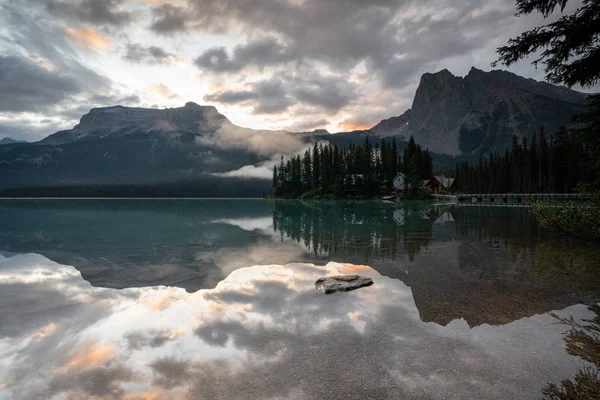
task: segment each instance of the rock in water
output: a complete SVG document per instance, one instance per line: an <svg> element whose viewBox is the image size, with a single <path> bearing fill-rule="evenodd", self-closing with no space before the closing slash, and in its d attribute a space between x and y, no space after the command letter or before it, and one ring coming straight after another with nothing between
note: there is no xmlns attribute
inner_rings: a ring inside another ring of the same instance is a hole
<svg viewBox="0 0 600 400"><path fill-rule="evenodd" d="M374 284L371 278L355 275L342 275L340 276L334 276L319 278L315 283L316 290L322 291L326 294L329 294L337 292L343 292L350 291Z"/></svg>

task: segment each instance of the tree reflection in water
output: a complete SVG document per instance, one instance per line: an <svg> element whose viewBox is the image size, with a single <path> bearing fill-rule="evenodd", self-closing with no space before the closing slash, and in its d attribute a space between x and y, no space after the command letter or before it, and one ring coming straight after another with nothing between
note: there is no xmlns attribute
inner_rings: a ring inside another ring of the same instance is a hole
<svg viewBox="0 0 600 400"><path fill-rule="evenodd" d="M427 248L432 239L434 222L441 217L437 215L428 216L428 211L436 213L440 210L429 209L422 203L405 203L401 208L378 202L326 202L278 201L273 203L273 228L280 233L282 241L287 237L303 244L316 255L332 255L342 251L354 255L364 253L365 260L385 258L395 259L399 245L403 245L411 262L423 248Z"/></svg>
<svg viewBox="0 0 600 400"><path fill-rule="evenodd" d="M581 368L572 379L562 380L560 384L550 383L543 388L542 392L547 399L558 400L600 399L600 305L594 304L587 307L595 314L594 318L584 319L580 322L576 321L573 317L568 318L564 318L554 315L560 322L569 326L570 330L566 333L564 338L566 345L567 352L572 355L580 358L592 364Z"/></svg>
<svg viewBox="0 0 600 400"><path fill-rule="evenodd" d="M273 209L273 227L281 236L281 240L290 239L303 244L317 255L331 256L343 251L353 255L363 253L366 262L370 259L395 259L398 252L404 250L411 262L424 249L428 248L433 239L453 239L458 236L469 240L488 241L491 248L502 246L510 250L514 261L534 248L544 236L529 209L523 208L519 209L502 207L461 207L423 202L407 202L396 204L388 204L381 202L285 201L273 201L272 205Z"/></svg>

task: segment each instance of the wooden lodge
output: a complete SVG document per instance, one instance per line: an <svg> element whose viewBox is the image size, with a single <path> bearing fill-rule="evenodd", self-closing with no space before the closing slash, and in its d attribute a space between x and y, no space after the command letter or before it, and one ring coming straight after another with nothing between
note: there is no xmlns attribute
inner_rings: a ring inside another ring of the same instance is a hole
<svg viewBox="0 0 600 400"><path fill-rule="evenodd" d="M425 184L425 188L430 191L436 193L444 192L455 193L457 190L457 183L455 178L448 178L443 174L434 176Z"/></svg>

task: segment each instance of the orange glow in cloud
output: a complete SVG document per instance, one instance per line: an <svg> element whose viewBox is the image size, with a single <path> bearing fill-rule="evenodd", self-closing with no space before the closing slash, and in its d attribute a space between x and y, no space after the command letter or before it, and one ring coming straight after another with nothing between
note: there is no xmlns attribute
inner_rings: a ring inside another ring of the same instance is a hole
<svg viewBox="0 0 600 400"><path fill-rule="evenodd" d="M67 27L65 30L70 39L78 45L78 46L92 50L97 49L103 50L109 47L111 42L111 39L90 26L81 26L79 27Z"/></svg>
<svg viewBox="0 0 600 400"><path fill-rule="evenodd" d="M367 271L372 269L369 266L359 265L348 264L344 267L343 272L347 274L359 273L363 271Z"/></svg>
<svg viewBox="0 0 600 400"><path fill-rule="evenodd" d="M162 310L166 309L170 307L178 301L178 298L169 293L165 295L161 295L156 298L147 298L142 300L141 303L151 310L155 311Z"/></svg>
<svg viewBox="0 0 600 400"><path fill-rule="evenodd" d="M0 382L0 390L5 388L12 384L13 382L13 378L11 377L7 377L4 381Z"/></svg>
<svg viewBox="0 0 600 400"><path fill-rule="evenodd" d="M168 391L153 388L143 392L139 393L125 393L122 400L183 400L188 397L184 396L180 388L175 388Z"/></svg>
<svg viewBox="0 0 600 400"><path fill-rule="evenodd" d="M370 129L373 126L369 125L366 125L350 121L346 121L341 124L342 127L345 131L362 130Z"/></svg>
<svg viewBox="0 0 600 400"><path fill-rule="evenodd" d="M349 312L347 315L350 320L356 321L360 318L361 314L359 311L355 311L357 312Z"/></svg>
<svg viewBox="0 0 600 400"><path fill-rule="evenodd" d="M72 352L68 359L67 364L68 367L91 367L99 365L108 360L112 359L114 356L114 351L107 345L99 345L96 343L89 343Z"/></svg>
<svg viewBox="0 0 600 400"><path fill-rule="evenodd" d="M140 393L126 394L124 398L126 400L160 400L168 398L162 393L157 391L148 391L146 392Z"/></svg>
<svg viewBox="0 0 600 400"><path fill-rule="evenodd" d="M168 87L162 84L157 84L159 85L151 85L149 86L149 90L157 94L161 97L165 99L172 99L178 97L176 93L175 93Z"/></svg>
<svg viewBox="0 0 600 400"><path fill-rule="evenodd" d="M56 329L57 325L53 323L51 323L37 330L29 336L31 337L29 338L37 339L42 338L48 335L53 333Z"/></svg>

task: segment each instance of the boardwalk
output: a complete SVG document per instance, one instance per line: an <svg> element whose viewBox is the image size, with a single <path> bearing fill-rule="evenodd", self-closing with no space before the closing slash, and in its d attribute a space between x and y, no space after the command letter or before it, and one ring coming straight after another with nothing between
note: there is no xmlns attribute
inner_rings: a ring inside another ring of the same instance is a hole
<svg viewBox="0 0 600 400"><path fill-rule="evenodd" d="M542 200L547 201L580 201L585 200L590 196L585 194L567 193L535 193L525 194L502 193L498 194L458 194L454 196L459 203L470 202L487 202L492 203L496 202L511 203L522 203L526 204Z"/></svg>

